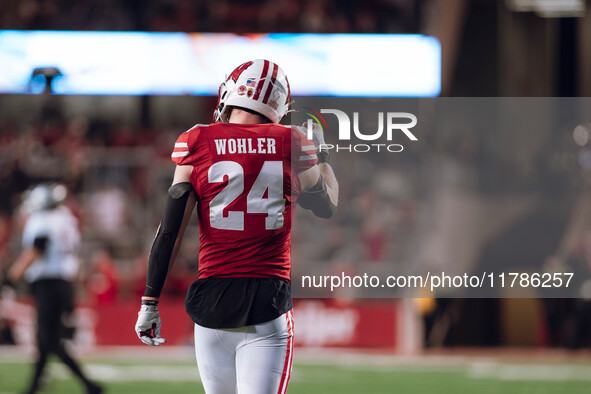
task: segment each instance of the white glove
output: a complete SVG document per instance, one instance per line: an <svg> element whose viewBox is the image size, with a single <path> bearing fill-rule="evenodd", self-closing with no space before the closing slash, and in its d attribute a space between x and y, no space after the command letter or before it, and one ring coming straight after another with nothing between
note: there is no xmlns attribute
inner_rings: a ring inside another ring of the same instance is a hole
<svg viewBox="0 0 591 394"><path fill-rule="evenodd" d="M165 339L160 337L161 320L157 305L141 305L141 309L138 313L138 318L135 326L135 330L138 337L145 344L153 346L158 346L167 341Z"/></svg>
<svg viewBox="0 0 591 394"><path fill-rule="evenodd" d="M311 125L312 131L312 137L313 141L316 151L320 151L322 146L325 145L325 141L323 131L319 124L309 119L309 120L302 125L305 130L308 136L308 130Z"/></svg>

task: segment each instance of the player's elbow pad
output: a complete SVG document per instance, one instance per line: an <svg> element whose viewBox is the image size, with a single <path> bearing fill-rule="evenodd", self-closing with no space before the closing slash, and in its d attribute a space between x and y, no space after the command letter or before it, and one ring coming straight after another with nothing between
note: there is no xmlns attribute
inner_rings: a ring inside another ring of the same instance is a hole
<svg viewBox="0 0 591 394"><path fill-rule="evenodd" d="M152 246L148 262L148 269L145 295L152 297L159 297L167 275L172 254L184 216L187 203L190 194L193 190L191 183L183 182L174 185L169 189L161 224Z"/></svg>
<svg viewBox="0 0 591 394"><path fill-rule="evenodd" d="M304 208L312 211L316 216L327 219L332 217L336 212L337 206L333 204L328 194L327 187L321 175L318 182L310 189L301 193L298 198L298 204Z"/></svg>

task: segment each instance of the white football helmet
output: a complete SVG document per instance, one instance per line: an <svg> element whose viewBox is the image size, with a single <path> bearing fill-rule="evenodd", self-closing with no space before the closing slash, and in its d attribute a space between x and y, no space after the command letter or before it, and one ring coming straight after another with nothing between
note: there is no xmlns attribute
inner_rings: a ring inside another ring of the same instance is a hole
<svg viewBox="0 0 591 394"><path fill-rule="evenodd" d="M268 60L258 59L244 63L236 68L219 87L218 104L214 112L214 122L227 122L229 115L228 107L239 107L249 109L258 113L267 118L274 123L279 123L286 114L290 103L290 88L286 75L278 65Z"/></svg>
<svg viewBox="0 0 591 394"><path fill-rule="evenodd" d="M61 184L39 184L25 193L23 203L25 211L31 213L38 210L52 209L60 205L66 198L67 194L67 190L65 186Z"/></svg>

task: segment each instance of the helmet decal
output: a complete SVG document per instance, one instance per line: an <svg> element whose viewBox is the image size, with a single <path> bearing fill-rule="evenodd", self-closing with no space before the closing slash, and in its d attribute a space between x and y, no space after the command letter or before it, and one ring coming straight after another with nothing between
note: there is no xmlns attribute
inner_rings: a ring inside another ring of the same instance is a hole
<svg viewBox="0 0 591 394"><path fill-rule="evenodd" d="M269 60L264 60L264 64L260 79L255 91L255 93L253 97L254 100L258 100L260 94L264 84L266 80L265 78L268 73L269 64Z"/></svg>
<svg viewBox="0 0 591 394"><path fill-rule="evenodd" d="M270 82L268 86L265 94L263 99L263 103L267 103L272 90L274 87L276 80L278 69L278 68L277 64L273 64L273 71Z"/></svg>
<svg viewBox="0 0 591 394"><path fill-rule="evenodd" d="M250 61L242 64L235 69L229 76L226 81L229 81L231 78L236 83L239 77L245 69L247 69L254 62Z"/></svg>
<svg viewBox="0 0 591 394"><path fill-rule="evenodd" d="M285 80L287 84L287 98L285 104L288 105L290 104L291 99L290 92L290 88L289 81L287 77L288 76L285 76Z"/></svg>

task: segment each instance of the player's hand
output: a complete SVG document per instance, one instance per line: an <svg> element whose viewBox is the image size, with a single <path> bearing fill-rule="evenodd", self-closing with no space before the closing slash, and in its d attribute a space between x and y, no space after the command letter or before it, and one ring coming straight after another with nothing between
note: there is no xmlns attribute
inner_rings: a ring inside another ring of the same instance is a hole
<svg viewBox="0 0 591 394"><path fill-rule="evenodd" d="M145 344L153 346L158 346L167 341L165 339L160 337L161 321L157 305L141 305L141 309L138 313L138 318L135 326L135 330L138 337Z"/></svg>
<svg viewBox="0 0 591 394"><path fill-rule="evenodd" d="M324 147L324 150L326 150L323 130L320 125L315 122L311 121L310 122L312 129L313 142L317 152L323 150L320 148ZM308 122L304 122L303 126L306 131L307 134L308 132Z"/></svg>

